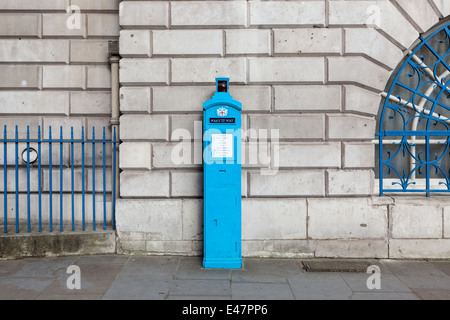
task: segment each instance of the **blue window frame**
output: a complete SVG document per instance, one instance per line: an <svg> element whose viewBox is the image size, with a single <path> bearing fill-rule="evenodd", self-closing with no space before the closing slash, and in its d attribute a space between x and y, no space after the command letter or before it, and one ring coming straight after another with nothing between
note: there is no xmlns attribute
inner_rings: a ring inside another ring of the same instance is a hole
<svg viewBox="0 0 450 320"><path fill-rule="evenodd" d="M418 44L405 57L396 70L384 95L384 104L379 115L378 149L377 160L380 195L387 193L404 193L408 192L423 193L428 196L432 193L450 193L450 22L434 31L428 37L420 36Z"/></svg>

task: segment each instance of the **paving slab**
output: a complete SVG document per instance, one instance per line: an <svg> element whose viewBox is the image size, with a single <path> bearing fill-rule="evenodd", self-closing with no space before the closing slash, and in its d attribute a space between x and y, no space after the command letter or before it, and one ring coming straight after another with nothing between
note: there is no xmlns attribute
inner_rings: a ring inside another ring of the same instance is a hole
<svg viewBox="0 0 450 320"><path fill-rule="evenodd" d="M386 274L380 273L380 289L369 289L367 285L367 281L371 275L366 273L341 273L341 275L344 280L350 287L354 292L390 292L405 293L409 293L412 291L405 284L392 274Z"/></svg>
<svg viewBox="0 0 450 320"><path fill-rule="evenodd" d="M124 267L120 274L123 275L158 275L162 276L173 275L175 274L179 263L179 257L173 257L151 256L134 256L136 257L131 257Z"/></svg>
<svg viewBox="0 0 450 320"><path fill-rule="evenodd" d="M188 279L195 280L195 279L202 280L200 279L207 280L231 280L231 269L207 269L202 267L202 257L181 257L179 265L176 274L175 279Z"/></svg>
<svg viewBox="0 0 450 320"><path fill-rule="evenodd" d="M227 296L231 297L231 287L230 280L174 280L171 287L170 291L170 295L179 296L181 295L186 296L194 295L192 296Z"/></svg>
<svg viewBox="0 0 450 320"><path fill-rule="evenodd" d="M408 293L402 292L399 293L395 292L357 292L352 295L352 300L420 300L420 298L416 295L412 293Z"/></svg>
<svg viewBox="0 0 450 320"><path fill-rule="evenodd" d="M232 283L231 287L233 300L294 300L294 296L292 291L288 283L281 284L279 283Z"/></svg>
<svg viewBox="0 0 450 320"><path fill-rule="evenodd" d="M450 289L447 290L443 289L429 289L417 288L413 288L412 291L423 300L450 300Z"/></svg>
<svg viewBox="0 0 450 320"><path fill-rule="evenodd" d="M172 276L141 276L121 275L115 280L103 297L104 300L162 300L166 298L168 294L172 281Z"/></svg>
<svg viewBox="0 0 450 320"><path fill-rule="evenodd" d="M371 275L365 272L360 273L338 272L307 272L301 268L301 259L275 259L245 258L243 269L203 269L201 257L108 255L76 256L53 258L28 258L17 260L0 260L0 300L20 299L25 300L91 300L110 299L127 300L253 300L356 300L450 300L450 261L438 261L416 260L410 261L383 259L370 262L381 267L380 289L368 289L367 281ZM72 274L66 270L71 264L80 267L81 290L69 289L66 282Z"/></svg>
<svg viewBox="0 0 450 320"><path fill-rule="evenodd" d="M266 259L252 258L244 259L244 268L240 270L233 271L233 273L245 272L254 274L258 274L278 276L291 276L300 275L303 271L302 272L301 260L297 259Z"/></svg>
<svg viewBox="0 0 450 320"><path fill-rule="evenodd" d="M450 288L450 277L435 267L432 263L425 261L409 261L391 260L387 260L382 262L394 275L410 288L424 288L443 289L445 290Z"/></svg>
<svg viewBox="0 0 450 320"><path fill-rule="evenodd" d="M353 293L349 285L347 284L339 273L307 273L294 277L289 277L288 280L294 294L296 300L349 300Z"/></svg>

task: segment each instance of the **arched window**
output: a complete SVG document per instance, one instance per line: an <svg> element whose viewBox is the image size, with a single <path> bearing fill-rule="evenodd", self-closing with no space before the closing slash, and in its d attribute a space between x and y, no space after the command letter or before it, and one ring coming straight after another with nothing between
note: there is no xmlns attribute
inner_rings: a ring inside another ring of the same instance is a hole
<svg viewBox="0 0 450 320"><path fill-rule="evenodd" d="M407 54L394 73L384 93L384 104L378 117L379 129L377 135L379 139L377 159L380 194L389 193L407 192L424 193L428 196L432 193L450 193L450 23L439 27L428 36L421 36L413 49Z"/></svg>

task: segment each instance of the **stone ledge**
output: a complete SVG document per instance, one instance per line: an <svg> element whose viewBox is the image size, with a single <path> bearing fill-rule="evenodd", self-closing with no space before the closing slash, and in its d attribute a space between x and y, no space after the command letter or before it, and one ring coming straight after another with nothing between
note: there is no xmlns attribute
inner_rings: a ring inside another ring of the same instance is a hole
<svg viewBox="0 0 450 320"><path fill-rule="evenodd" d="M0 258L4 258L8 259L26 257L46 257L76 255L105 254L116 253L116 240L115 231L111 230L107 231L99 231L71 232L36 233L24 234L12 234L0 235Z"/></svg>

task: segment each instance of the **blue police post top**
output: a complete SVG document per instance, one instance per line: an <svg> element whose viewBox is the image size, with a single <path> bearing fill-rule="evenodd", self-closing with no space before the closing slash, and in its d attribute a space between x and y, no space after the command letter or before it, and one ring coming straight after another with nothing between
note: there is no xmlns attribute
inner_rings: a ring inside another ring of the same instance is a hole
<svg viewBox="0 0 450 320"><path fill-rule="evenodd" d="M216 268L237 269L242 268L241 239L241 118L242 104L232 98L229 92L229 78L216 78L216 92L212 98L203 104L204 116L203 121L204 203L204 252L203 267L208 268Z"/></svg>

